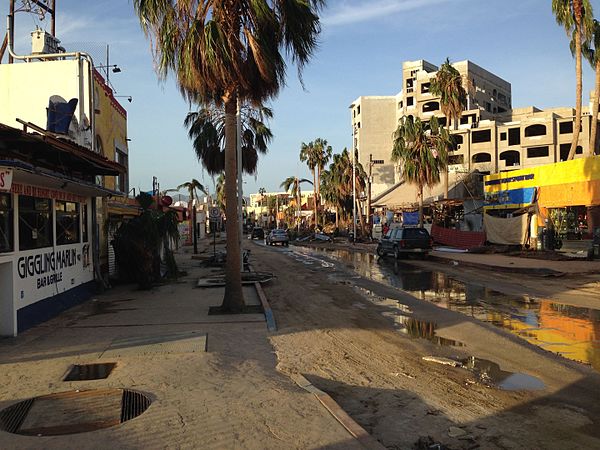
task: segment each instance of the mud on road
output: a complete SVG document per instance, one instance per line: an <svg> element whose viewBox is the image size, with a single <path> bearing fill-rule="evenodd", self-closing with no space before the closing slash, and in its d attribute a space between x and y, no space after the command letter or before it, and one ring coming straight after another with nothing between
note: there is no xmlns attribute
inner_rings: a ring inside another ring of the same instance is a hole
<svg viewBox="0 0 600 450"><path fill-rule="evenodd" d="M278 369L287 373L301 372L316 386L327 392L362 426L389 449L412 448L419 440L440 443L452 449L525 449L540 448L575 449L600 447L599 404L600 375L591 368L565 359L541 349L493 325L417 298L366 273L361 276L342 263L302 257L302 252L278 250L253 245L252 252L257 268L274 272L278 277L264 288L273 309L279 330L270 338L278 359ZM462 361L464 367L454 367L424 360L426 356ZM498 387L513 374L518 374L515 386ZM486 369L483 374L496 373L500 379L487 380L478 369L483 364Z"/></svg>

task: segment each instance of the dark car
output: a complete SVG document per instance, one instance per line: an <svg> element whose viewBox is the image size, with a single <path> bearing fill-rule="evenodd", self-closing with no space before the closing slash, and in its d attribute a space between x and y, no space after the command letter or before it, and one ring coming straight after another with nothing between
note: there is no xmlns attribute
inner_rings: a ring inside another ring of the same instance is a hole
<svg viewBox="0 0 600 450"><path fill-rule="evenodd" d="M250 237L250 239L257 239L261 240L265 238L265 233L263 228L259 227L254 227L252 230Z"/></svg>
<svg viewBox="0 0 600 450"><path fill-rule="evenodd" d="M273 229L268 235L265 240L266 245L272 245L279 244L287 247L289 244L289 238L286 230L282 229Z"/></svg>
<svg viewBox="0 0 600 450"><path fill-rule="evenodd" d="M400 259L403 255L414 254L425 256L432 250L433 241L426 228L396 226L392 225L386 234L382 238L377 247L376 253L381 257L391 253L396 259Z"/></svg>

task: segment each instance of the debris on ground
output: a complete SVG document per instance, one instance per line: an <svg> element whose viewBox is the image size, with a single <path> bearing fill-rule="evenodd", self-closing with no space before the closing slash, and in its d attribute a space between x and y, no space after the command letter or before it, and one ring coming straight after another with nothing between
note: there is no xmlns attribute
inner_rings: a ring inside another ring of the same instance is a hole
<svg viewBox="0 0 600 450"><path fill-rule="evenodd" d="M424 356L422 359L425 361L432 362L444 365L448 365L454 367L461 367L462 363L458 361L449 358L433 356Z"/></svg>
<svg viewBox="0 0 600 450"><path fill-rule="evenodd" d="M440 443L435 441L431 436L427 436L423 437L420 437L417 442L413 446L413 450L451 450L450 448Z"/></svg>

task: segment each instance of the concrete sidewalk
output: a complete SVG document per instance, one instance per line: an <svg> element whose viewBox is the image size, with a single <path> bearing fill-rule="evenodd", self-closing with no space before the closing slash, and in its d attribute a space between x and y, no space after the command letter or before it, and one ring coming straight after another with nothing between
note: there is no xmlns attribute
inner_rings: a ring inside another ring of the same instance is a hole
<svg viewBox="0 0 600 450"><path fill-rule="evenodd" d="M459 264L467 265L480 268L503 271L524 273L544 275L549 274L571 274L600 273L600 261L577 260L557 261L518 257L499 254L457 253L434 251L430 255L441 262L450 262L455 261Z"/></svg>
<svg viewBox="0 0 600 450"><path fill-rule="evenodd" d="M221 302L224 289L193 289L198 277L214 273L214 269L203 269L187 255L177 255L181 268L189 273L182 280L147 291L138 291L132 286L118 287L17 337L0 341L0 410L30 397L80 389L131 388L146 394L153 400L146 412L134 419L113 427L85 433L50 437L25 436L0 432L0 448L22 449L29 448L67 449L96 448L142 449L168 448L230 449L234 448L271 449L354 449L362 447L323 407L316 398L276 370L276 358L268 339L264 315L208 316L208 308ZM116 362L117 366L106 380L63 382L63 377L72 364ZM249 300L258 301L252 287L245 291ZM191 335L198 345L189 345Z"/></svg>

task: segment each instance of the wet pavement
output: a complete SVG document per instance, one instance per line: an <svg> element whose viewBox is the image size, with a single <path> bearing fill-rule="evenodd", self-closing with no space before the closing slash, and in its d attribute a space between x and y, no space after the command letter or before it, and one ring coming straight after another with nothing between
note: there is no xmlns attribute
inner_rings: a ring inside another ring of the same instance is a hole
<svg viewBox="0 0 600 450"><path fill-rule="evenodd" d="M440 307L459 312L481 321L493 324L545 350L556 353L572 360L589 364L600 372L600 310L572 306L545 299L506 294L472 283L465 283L439 271L426 270L406 262L397 261L392 258L379 258L371 254L350 252L343 250L329 250L301 247L292 249L279 249L300 262L321 269L325 268L333 270L342 263L346 269L350 269L361 276L407 292L419 299L433 303ZM412 337L425 338L439 345L462 346L461 343L436 336L434 323L420 321L407 315L400 307L392 319L400 331ZM507 377L509 385L518 381L526 384L532 381L523 379L522 374L514 374L513 378ZM398 300L378 298L371 292L364 292L365 296L372 301Z"/></svg>

